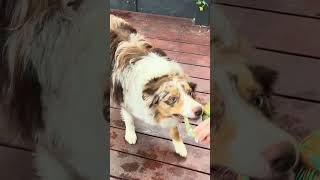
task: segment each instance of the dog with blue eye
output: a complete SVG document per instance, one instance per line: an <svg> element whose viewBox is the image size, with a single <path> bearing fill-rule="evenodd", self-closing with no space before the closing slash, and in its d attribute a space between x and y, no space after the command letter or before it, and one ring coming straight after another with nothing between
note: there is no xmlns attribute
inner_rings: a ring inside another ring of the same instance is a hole
<svg viewBox="0 0 320 180"><path fill-rule="evenodd" d="M130 144L135 144L137 140L135 129L135 120L141 120L149 124L168 129L175 149L176 153L183 157L187 157L187 150L179 133L177 126L186 117L192 120L196 120L200 119L203 112L201 104L195 100L195 93L196 84L189 81L187 76L179 64L175 61L167 56L163 50L154 47L148 42L144 38L136 29L123 19L114 15L110 15L110 43L112 66L112 81L111 96L114 103L121 107L121 114L122 118L125 123L125 140Z"/></svg>

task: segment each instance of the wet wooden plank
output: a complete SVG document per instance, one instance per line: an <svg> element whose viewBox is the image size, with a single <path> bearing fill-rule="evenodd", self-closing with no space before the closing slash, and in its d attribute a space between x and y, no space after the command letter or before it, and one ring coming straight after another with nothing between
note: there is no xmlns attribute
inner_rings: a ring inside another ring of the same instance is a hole
<svg viewBox="0 0 320 180"><path fill-rule="evenodd" d="M209 94L210 92L210 80L207 80L194 78L190 77L192 78L189 78L190 82L196 83L197 84L196 91L200 93L205 93Z"/></svg>
<svg viewBox="0 0 320 180"><path fill-rule="evenodd" d="M275 122L277 124L281 127L289 132L293 135L298 138L302 138L307 136L312 132L320 129L319 117L320 107L320 103L315 103L296 100L278 97L274 97L274 104L276 108Z"/></svg>
<svg viewBox="0 0 320 180"><path fill-rule="evenodd" d="M318 0L310 0L306 1L300 0L267 0L269 1L262 0L258 0L254 1L250 0L216 0L215 3L220 3L245 7L261 9L262 10L267 10L280 12L293 14L297 15L308 16L316 18L320 18L320 11L319 9L320 5L320 1Z"/></svg>
<svg viewBox="0 0 320 180"><path fill-rule="evenodd" d="M169 140L171 140L168 130L161 128L157 126L153 126L145 123L139 120L135 121L136 132L139 133L146 134L162 138ZM125 129L125 127L124 123L121 119L120 114L118 109L111 108L110 111L111 116L110 126L113 127ZM211 145L204 145L196 143L194 139L190 137L186 134L185 128L183 123L182 123L178 126L181 137L186 144L192 145L209 149ZM190 125L194 128L196 126L194 125Z"/></svg>
<svg viewBox="0 0 320 180"><path fill-rule="evenodd" d="M274 92L280 94L296 97L320 101L320 88L317 77L320 77L320 61L310 58L303 57L270 52L258 50L254 52L253 57L254 62L261 65L264 65L270 68L275 69L278 73L278 79L274 87Z"/></svg>
<svg viewBox="0 0 320 180"><path fill-rule="evenodd" d="M186 64L181 64L182 67L186 74L188 74L188 75L196 78L209 79L210 79L210 68L208 67L203 67L197 66Z"/></svg>
<svg viewBox="0 0 320 180"><path fill-rule="evenodd" d="M136 180L141 179L142 176L144 179L163 180L167 179L174 180L182 179L187 180L195 180L193 179L202 180L210 180L210 175L205 174L175 166L166 164L156 161L142 158L111 150L110 153L110 162L112 162L110 169L110 174L119 177L127 179Z"/></svg>
<svg viewBox="0 0 320 180"><path fill-rule="evenodd" d="M182 167L195 170L206 173L210 174L210 150L187 145L186 146L188 153L187 157L183 158L176 154L171 140L162 139L149 136L142 134L137 134L138 139L136 145L131 145L126 142L124 138L125 131L121 129L110 128L110 149L132 154L134 154L143 157Z"/></svg>
<svg viewBox="0 0 320 180"><path fill-rule="evenodd" d="M278 14L260 11L234 7L221 5L214 5L217 7L223 9L225 13L239 33L245 37L257 47L271 49L281 51L316 57L320 57L320 50L318 43L320 40L320 36L316 36L313 32L320 32L320 25L319 20L315 19L299 17L281 14Z"/></svg>
<svg viewBox="0 0 320 180"><path fill-rule="evenodd" d="M0 175L0 179L3 180L13 180L30 179L35 178L34 174L32 173L34 172L32 166L32 156L31 152L0 146L0 170L1 168Z"/></svg>
<svg viewBox="0 0 320 180"><path fill-rule="evenodd" d="M179 52L183 52L185 53L201 55L206 56L210 56L210 46L205 45L201 45L186 43L177 42L165 40L158 39L152 38L146 38L146 40L153 44L157 47L162 49L167 50Z"/></svg>
<svg viewBox="0 0 320 180"><path fill-rule="evenodd" d="M177 61L177 62L200 66L210 67L210 58L209 56L205 56L192 54L177 52L166 50L164 50L167 54L168 57L173 59Z"/></svg>
<svg viewBox="0 0 320 180"><path fill-rule="evenodd" d="M191 21L188 21L191 23L185 23L184 19L177 18L171 19L173 17L161 16L156 15L155 19L153 14L149 14L146 17L145 14L133 12L126 12L125 15L117 13L120 17L125 19L129 22L142 34L148 37L153 38L172 41L189 43L193 44L204 45L209 45L209 34L210 32L208 28L199 26L193 25ZM139 19L138 17L142 15Z"/></svg>

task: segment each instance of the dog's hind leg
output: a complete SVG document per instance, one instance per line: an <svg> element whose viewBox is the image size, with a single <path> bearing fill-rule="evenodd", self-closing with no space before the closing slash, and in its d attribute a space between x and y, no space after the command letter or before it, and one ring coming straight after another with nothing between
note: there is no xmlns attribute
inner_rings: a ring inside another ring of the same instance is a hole
<svg viewBox="0 0 320 180"><path fill-rule="evenodd" d="M175 127L170 129L170 135L172 139L172 140L176 153L183 157L186 157L187 155L187 151L186 147L181 138L177 127Z"/></svg>
<svg viewBox="0 0 320 180"><path fill-rule="evenodd" d="M130 144L135 144L137 140L137 136L136 136L134 123L132 115L127 111L123 108L121 108L121 115L123 119L123 120L125 123L126 130L125 131L125 137L126 141Z"/></svg>

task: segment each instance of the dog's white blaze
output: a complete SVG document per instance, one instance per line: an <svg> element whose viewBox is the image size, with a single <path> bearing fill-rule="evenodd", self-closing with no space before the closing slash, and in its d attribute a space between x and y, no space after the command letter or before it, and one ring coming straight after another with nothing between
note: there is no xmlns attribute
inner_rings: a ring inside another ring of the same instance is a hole
<svg viewBox="0 0 320 180"><path fill-rule="evenodd" d="M202 107L202 105L198 102L196 101L187 94L181 85L178 84L177 87L180 94L180 97L183 102L182 113L183 116L185 117L192 118L196 118L195 113L194 115L193 109L197 108L198 107Z"/></svg>

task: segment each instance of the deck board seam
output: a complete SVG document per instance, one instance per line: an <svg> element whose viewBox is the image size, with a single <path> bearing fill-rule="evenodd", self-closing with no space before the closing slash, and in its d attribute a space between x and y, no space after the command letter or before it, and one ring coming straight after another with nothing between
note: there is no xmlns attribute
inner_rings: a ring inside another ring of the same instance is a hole
<svg viewBox="0 0 320 180"><path fill-rule="evenodd" d="M311 103L320 104L320 101L319 100L315 100L311 99L298 97L294 96L287 95L279 93L273 93L273 96L284 98L292 100L295 100L305 102Z"/></svg>
<svg viewBox="0 0 320 180"><path fill-rule="evenodd" d="M204 65L195 64L182 62L177 60L175 60L179 62L178 63L192 66L200 67L209 68L210 70L210 66Z"/></svg>
<svg viewBox="0 0 320 180"><path fill-rule="evenodd" d="M7 144L3 143L0 143L0 147L4 147L9 149L20 150L26 152L35 152L31 149L27 148L14 145Z"/></svg>
<svg viewBox="0 0 320 180"><path fill-rule="evenodd" d="M153 37L146 35L145 36L142 32L141 34L148 39L158 40L165 41L173 42L182 44L195 45L206 47L211 46L207 44L199 44L197 43L184 41L182 42L176 40L172 40L159 37L157 37L151 36ZM210 28L209 31L211 31Z"/></svg>
<svg viewBox="0 0 320 180"><path fill-rule="evenodd" d="M188 52L176 50L172 50L164 48L162 48L163 50L171 52L179 53L189 55L194 55L206 57L210 57L210 55L207 55L198 53ZM173 42L171 41L166 41L169 42Z"/></svg>
<svg viewBox="0 0 320 180"><path fill-rule="evenodd" d="M280 50L273 49L260 47L256 46L255 49L261 50L264 51L276 53L281 54L289 55L298 57L302 57L311 59L316 60L314 61L320 60L320 57L315 56L306 54L297 53L291 52Z"/></svg>
<svg viewBox="0 0 320 180"><path fill-rule="evenodd" d="M251 7L243 5L237 5L229 3L215 2L213 3L215 4L225 6L227 6L239 8L252 10L265 12L269 12L269 13L285 15L298 17L302 18L306 18L320 20L320 17L313 16L307 15L298 14L287 12L280 11L276 10L266 9L254 7Z"/></svg>
<svg viewBox="0 0 320 180"><path fill-rule="evenodd" d="M188 76L196 79L206 80L210 80L211 79L205 78L204 78L193 76Z"/></svg>
<svg viewBox="0 0 320 180"><path fill-rule="evenodd" d="M158 36L150 36L144 35L142 32L141 34L143 35L147 38L152 39L156 39L164 41L168 41L172 42L183 43L193 45L205 46L209 46L210 48L210 41L209 44L208 43L202 44L194 42L185 41L181 40L172 40L164 38L162 38Z"/></svg>

